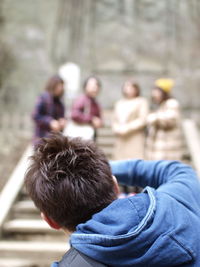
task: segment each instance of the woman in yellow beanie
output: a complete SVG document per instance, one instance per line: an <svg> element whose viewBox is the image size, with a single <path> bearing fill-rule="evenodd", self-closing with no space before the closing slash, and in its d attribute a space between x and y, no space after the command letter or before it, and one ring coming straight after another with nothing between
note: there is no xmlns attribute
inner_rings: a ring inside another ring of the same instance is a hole
<svg viewBox="0 0 200 267"><path fill-rule="evenodd" d="M152 92L152 99L154 103L158 105L158 109L148 115L147 122L148 128L148 132L146 146L146 158L150 160L181 160L183 155L183 141L181 127L181 123L180 106L177 100L171 97L170 93L175 82L171 79L166 79L162 78L155 81L155 86Z"/></svg>

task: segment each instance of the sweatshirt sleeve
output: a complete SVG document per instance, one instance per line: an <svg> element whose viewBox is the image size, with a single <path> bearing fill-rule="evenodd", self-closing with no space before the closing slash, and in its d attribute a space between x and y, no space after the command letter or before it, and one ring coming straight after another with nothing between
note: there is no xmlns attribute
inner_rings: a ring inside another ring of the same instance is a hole
<svg viewBox="0 0 200 267"><path fill-rule="evenodd" d="M111 161L110 163L113 175L115 175L119 183L130 185L135 185L143 187L149 186L159 190L160 191L174 195L181 195L186 196L190 194L195 195L199 199L200 191L200 184L198 180L197 176L194 170L190 166L174 161L155 161L133 160L129 160L127 161Z"/></svg>

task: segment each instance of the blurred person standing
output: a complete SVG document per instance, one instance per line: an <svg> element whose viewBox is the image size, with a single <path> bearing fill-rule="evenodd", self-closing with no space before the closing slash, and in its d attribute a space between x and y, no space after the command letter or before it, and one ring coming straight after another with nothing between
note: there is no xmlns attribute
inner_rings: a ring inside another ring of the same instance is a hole
<svg viewBox="0 0 200 267"><path fill-rule="evenodd" d="M76 132L71 136L75 137L79 136L84 138L85 136L85 139L91 139L95 140L97 136L97 129L101 127L103 123L101 113L101 108L96 98L99 93L101 88L101 83L100 81L97 77L93 76L89 76L85 81L83 85L84 94L77 98L74 102L72 106L71 113L71 117L73 124L73 128ZM86 137L87 133L89 134L88 138ZM70 129L67 130L70 131Z"/></svg>
<svg viewBox="0 0 200 267"><path fill-rule="evenodd" d="M65 107L62 101L62 97L64 93L64 83L62 79L57 75L53 75L48 81L44 92L38 97L32 116L35 126L34 137L33 142L35 147L40 142L40 138L47 137L50 132L62 132L66 124L65 113Z"/></svg>
<svg viewBox="0 0 200 267"><path fill-rule="evenodd" d="M148 103L146 99L140 95L140 88L138 84L131 80L125 82L122 89L123 98L118 101L115 105L114 112L114 118L112 127L116 137L116 139L113 158L116 160L131 159L135 158L140 159L144 158L145 129L146 124L146 120L148 113Z"/></svg>
<svg viewBox="0 0 200 267"><path fill-rule="evenodd" d="M156 80L155 85L152 91L152 99L154 103L158 105L157 110L149 114L147 119L148 127L148 133L146 145L146 159L153 160L181 160L183 155L183 140L181 128L181 121L180 106L177 100L171 97L170 93L175 82L171 79L164 79L163 78Z"/></svg>
<svg viewBox="0 0 200 267"><path fill-rule="evenodd" d="M140 95L140 88L138 84L133 81L129 80L124 83L122 90L123 98L118 101L115 105L114 112L114 118L112 127L115 135L115 143L114 148L113 159L117 160L138 159L144 159L145 134L146 121L148 113L148 103L146 99ZM129 193L128 186L122 186L123 194L122 192L121 196L122 197ZM135 193L139 191L138 188L134 188Z"/></svg>

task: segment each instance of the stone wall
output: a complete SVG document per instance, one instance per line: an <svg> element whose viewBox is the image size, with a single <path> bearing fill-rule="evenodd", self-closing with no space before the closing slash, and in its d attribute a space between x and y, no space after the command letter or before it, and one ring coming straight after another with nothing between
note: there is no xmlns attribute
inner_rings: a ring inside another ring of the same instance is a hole
<svg viewBox="0 0 200 267"><path fill-rule="evenodd" d="M58 0L22 0L18 1L8 0L1 0L1 11L3 19L3 23L0 29L1 33L9 47L15 60L10 77L4 82L3 87L10 96L9 105L4 105L4 109L8 108L14 111L29 113L32 109L37 95L41 91L48 76L57 70L59 66L68 61L74 62L80 65L83 79L91 73L95 73L102 79L103 87L100 99L104 107L111 107L121 94L121 85L128 77L133 77L140 83L144 95L149 97L154 80L162 76L173 77L177 83L174 89L174 95L178 98L185 109L196 110L200 108L199 94L200 76L200 16L200 0L194 0Z"/></svg>

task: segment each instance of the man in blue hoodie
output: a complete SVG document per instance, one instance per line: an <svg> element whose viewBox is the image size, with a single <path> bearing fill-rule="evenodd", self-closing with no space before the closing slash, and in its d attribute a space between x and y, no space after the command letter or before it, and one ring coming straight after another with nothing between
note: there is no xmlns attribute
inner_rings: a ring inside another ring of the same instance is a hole
<svg viewBox="0 0 200 267"><path fill-rule="evenodd" d="M200 185L196 175L192 168L179 162L169 161L149 161L137 160L119 161L108 163L103 153L91 142L75 138L69 139L60 135L55 135L50 138L45 138L34 153L31 164L25 178L26 187L32 199L41 212L44 219L54 228L72 232L70 239L71 249L66 253L61 261L52 265L61 267L108 266L120 267L141 266L200 266ZM112 173L116 176L118 181L127 185L144 187L143 192L125 199L117 199L118 185Z"/></svg>

